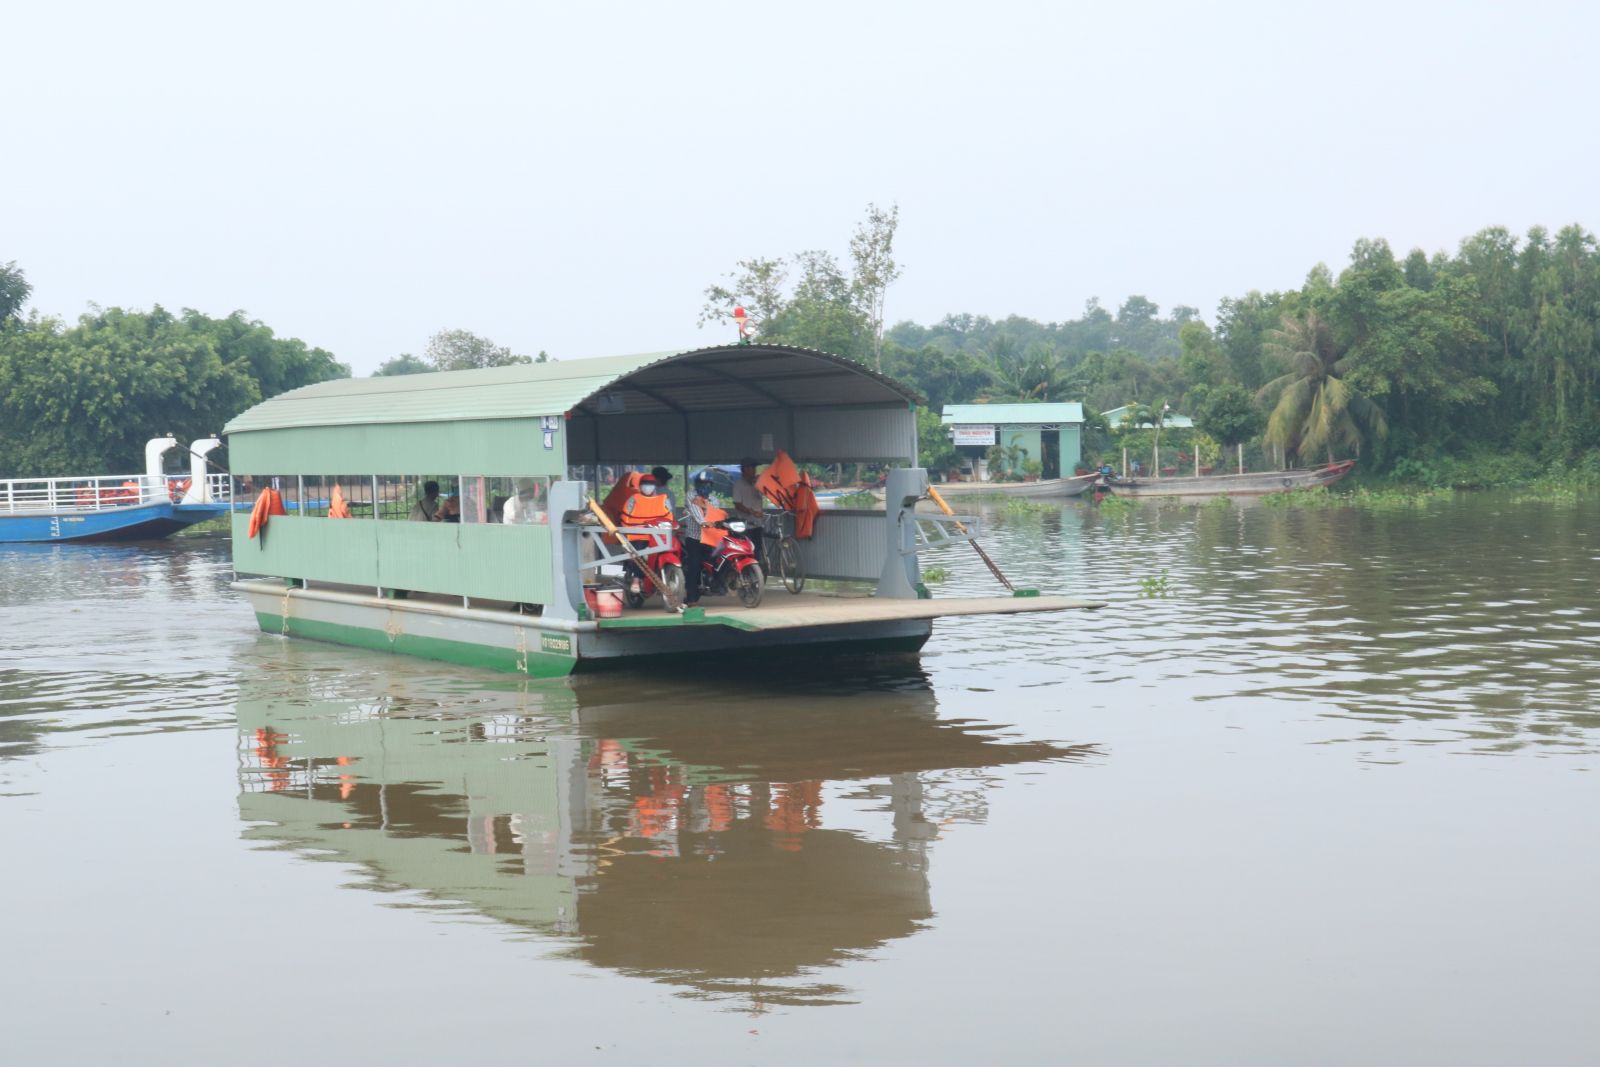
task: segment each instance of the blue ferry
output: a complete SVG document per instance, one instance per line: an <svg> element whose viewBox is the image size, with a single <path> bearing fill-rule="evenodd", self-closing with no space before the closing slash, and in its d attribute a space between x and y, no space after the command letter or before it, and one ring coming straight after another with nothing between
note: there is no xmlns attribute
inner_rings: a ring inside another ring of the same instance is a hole
<svg viewBox="0 0 1600 1067"><path fill-rule="evenodd" d="M10 480L0 481L0 543L100 542L156 539L231 511L231 479L226 473L209 473L206 455L221 444L215 437L191 444L191 469L188 478L163 474L163 457L179 443L171 436L150 440L145 446L145 474Z"/></svg>

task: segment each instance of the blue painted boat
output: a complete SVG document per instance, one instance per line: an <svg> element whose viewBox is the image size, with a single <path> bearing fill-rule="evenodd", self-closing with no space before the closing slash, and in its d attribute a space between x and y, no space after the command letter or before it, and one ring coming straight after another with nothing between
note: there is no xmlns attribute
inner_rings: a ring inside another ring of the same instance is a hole
<svg viewBox="0 0 1600 1067"><path fill-rule="evenodd" d="M151 440L146 446L146 473L142 475L45 478L0 481L0 543L103 542L150 540L165 537L183 528L230 513L232 509L230 476L208 472L205 455L220 444L214 437L191 445L191 472L188 478L163 474L162 456L178 444L171 436Z"/></svg>

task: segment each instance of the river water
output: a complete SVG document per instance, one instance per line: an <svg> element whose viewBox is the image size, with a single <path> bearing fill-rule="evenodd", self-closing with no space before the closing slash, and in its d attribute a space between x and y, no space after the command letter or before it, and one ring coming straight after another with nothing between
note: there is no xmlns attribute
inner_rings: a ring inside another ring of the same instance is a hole
<svg viewBox="0 0 1600 1067"><path fill-rule="evenodd" d="M751 674L709 658L682 674L625 674L551 684L265 636L230 591L227 541L199 539L139 547L0 547L0 1013L6 1063L550 1062L1264 1064L1591 1064L1599 1041L1600 703L1599 507L1475 495L1396 512L1143 504L1121 516L1074 504L1037 514L991 509L986 543L1002 567L1043 588L1105 599L1102 612L942 621L918 662L890 666L833 662ZM988 573L963 549L944 549L945 591L989 592Z"/></svg>

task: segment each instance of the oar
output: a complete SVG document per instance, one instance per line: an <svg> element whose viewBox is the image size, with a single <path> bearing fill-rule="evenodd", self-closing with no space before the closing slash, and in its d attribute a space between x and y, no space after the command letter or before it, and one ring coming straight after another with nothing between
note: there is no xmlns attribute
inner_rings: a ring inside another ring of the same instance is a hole
<svg viewBox="0 0 1600 1067"><path fill-rule="evenodd" d="M645 575L649 574L649 570L643 558L637 551L628 537L619 533L618 529L592 497L587 500L589 508L611 535L613 535ZM658 580L656 583L668 608L675 612L680 611L680 605L665 583Z"/></svg>
<svg viewBox="0 0 1600 1067"><path fill-rule="evenodd" d="M1017 588L1007 579L988 555L975 540L969 538L969 543L993 574L1008 591L1015 593ZM954 513L937 489L930 484L928 488L929 495L947 516L954 518ZM957 520L955 524L958 530L964 534L968 532L964 524Z"/></svg>

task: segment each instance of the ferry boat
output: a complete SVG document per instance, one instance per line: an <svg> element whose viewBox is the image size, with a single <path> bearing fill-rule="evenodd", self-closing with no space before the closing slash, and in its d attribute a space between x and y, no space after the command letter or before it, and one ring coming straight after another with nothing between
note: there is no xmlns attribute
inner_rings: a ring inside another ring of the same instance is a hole
<svg viewBox="0 0 1600 1067"><path fill-rule="evenodd" d="M1020 595L933 599L920 580L919 554L976 536L977 519L917 513L929 479L916 462L918 393L855 362L814 350L762 344L741 344L695 350L318 383L274 397L239 415L224 428L233 472L301 501L324 500L329 506L276 514L267 501L233 519L234 588L248 599L263 631L543 676L661 657L723 652L914 653L927 641L936 617L1099 607L1095 602L1022 590ZM852 584L866 595L781 594L751 610L717 597L678 615L652 605L603 618L586 593L621 558L615 537L590 518L593 501L622 470L661 464L683 471L732 458L770 459L781 450L806 463L890 463L884 510L824 510L799 550L807 577ZM460 521L413 521L428 482L436 483Z"/></svg>
<svg viewBox="0 0 1600 1067"><path fill-rule="evenodd" d="M206 455L222 443L215 437L195 442L190 446L191 468L188 478L163 474L163 457L180 444L168 435L148 441L145 447L146 470L143 475L79 476L0 481L0 543L99 542L159 539L189 526L224 515L231 509L231 482L227 474L209 472Z"/></svg>

